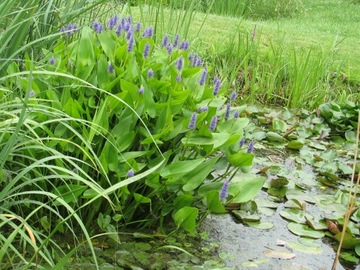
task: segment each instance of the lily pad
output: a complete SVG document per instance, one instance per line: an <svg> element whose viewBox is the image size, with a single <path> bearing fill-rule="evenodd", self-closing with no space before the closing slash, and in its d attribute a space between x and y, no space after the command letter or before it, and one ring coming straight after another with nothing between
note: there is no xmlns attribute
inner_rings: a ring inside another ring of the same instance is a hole
<svg viewBox="0 0 360 270"><path fill-rule="evenodd" d="M290 231L296 235L301 236L312 238L321 238L325 236L324 232L320 231L316 231L312 229L307 225L290 222L287 226L287 227Z"/></svg>
<svg viewBox="0 0 360 270"><path fill-rule="evenodd" d="M321 247L317 247L305 245L301 243L297 242L290 242L288 243L289 247L290 247L298 251L311 254L321 254L322 252L322 251Z"/></svg>
<svg viewBox="0 0 360 270"><path fill-rule="evenodd" d="M287 250L267 250L265 251L264 252L265 256L268 257L272 258L279 259L289 260L295 258L296 255L293 253Z"/></svg>
<svg viewBox="0 0 360 270"><path fill-rule="evenodd" d="M266 222L244 222L248 225L255 228L263 230L270 229L274 227L273 223L265 221Z"/></svg>

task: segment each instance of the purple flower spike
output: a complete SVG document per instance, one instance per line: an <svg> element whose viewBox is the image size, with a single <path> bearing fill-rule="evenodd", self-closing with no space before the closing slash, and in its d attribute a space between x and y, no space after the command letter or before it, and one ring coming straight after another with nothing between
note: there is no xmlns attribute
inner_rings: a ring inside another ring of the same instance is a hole
<svg viewBox="0 0 360 270"><path fill-rule="evenodd" d="M55 60L54 56L52 56L49 61L49 64L54 65L55 64Z"/></svg>
<svg viewBox="0 0 360 270"><path fill-rule="evenodd" d="M247 151L249 153L253 153L254 149L254 142L252 141L250 141Z"/></svg>
<svg viewBox="0 0 360 270"><path fill-rule="evenodd" d="M132 52L135 44L135 41L133 36L131 36L128 41L128 46L127 50L128 52Z"/></svg>
<svg viewBox="0 0 360 270"><path fill-rule="evenodd" d="M139 94L144 94L144 88L142 85L138 91Z"/></svg>
<svg viewBox="0 0 360 270"><path fill-rule="evenodd" d="M131 36L132 37L133 36L133 32L131 27L126 33L126 39L129 40Z"/></svg>
<svg viewBox="0 0 360 270"><path fill-rule="evenodd" d="M189 47L189 42L185 41L181 42L179 49L182 50L187 50Z"/></svg>
<svg viewBox="0 0 360 270"><path fill-rule="evenodd" d="M169 42L166 47L169 54L171 54L173 50L172 46Z"/></svg>
<svg viewBox="0 0 360 270"><path fill-rule="evenodd" d="M199 81L200 86L201 85L204 85L205 84L208 72L206 66L203 70L201 77Z"/></svg>
<svg viewBox="0 0 360 270"><path fill-rule="evenodd" d="M134 176L135 174L134 170L133 169L129 169L131 170L128 170L127 175L128 178L130 178Z"/></svg>
<svg viewBox="0 0 360 270"><path fill-rule="evenodd" d="M205 106L201 108L201 111L204 112L208 111L208 107L206 106Z"/></svg>
<svg viewBox="0 0 360 270"><path fill-rule="evenodd" d="M233 91L231 95L230 100L233 101L236 99L237 95L236 91Z"/></svg>
<svg viewBox="0 0 360 270"><path fill-rule="evenodd" d="M218 117L216 116L217 115L213 116L211 121L210 124L209 128L211 132L215 131L215 130L217 126Z"/></svg>
<svg viewBox="0 0 360 270"><path fill-rule="evenodd" d="M119 36L120 36L124 29L123 28L122 24L119 24L116 31L116 35Z"/></svg>
<svg viewBox="0 0 360 270"><path fill-rule="evenodd" d="M225 116L225 120L228 120L230 116L230 113L231 107L230 103L227 103L226 106Z"/></svg>
<svg viewBox="0 0 360 270"><path fill-rule="evenodd" d="M148 72L148 78L152 78L154 75L154 71L151 69L149 69Z"/></svg>
<svg viewBox="0 0 360 270"><path fill-rule="evenodd" d="M110 62L108 65L108 71L109 73L113 73L114 69L114 67Z"/></svg>
<svg viewBox="0 0 360 270"><path fill-rule="evenodd" d="M192 114L188 127L190 130L194 130L196 128L196 124L197 114L196 112Z"/></svg>
<svg viewBox="0 0 360 270"><path fill-rule="evenodd" d="M147 42L144 48L144 53L143 54L144 58L147 58L149 56L150 48L150 44L148 43Z"/></svg>
<svg viewBox="0 0 360 270"><path fill-rule="evenodd" d="M146 28L143 34L143 37L146 38L151 38L153 35L153 28L151 27L147 28Z"/></svg>
<svg viewBox="0 0 360 270"><path fill-rule="evenodd" d="M96 21L94 21L93 24L94 31L99 34L103 31L103 25L100 23Z"/></svg>
<svg viewBox="0 0 360 270"><path fill-rule="evenodd" d="M201 58L197 58L196 62L194 66L198 67L202 65L202 61Z"/></svg>
<svg viewBox="0 0 360 270"><path fill-rule="evenodd" d="M176 66L179 71L182 70L184 62L184 60L182 56L178 58L176 62Z"/></svg>
<svg viewBox="0 0 360 270"><path fill-rule="evenodd" d="M169 41L168 42L169 38L169 35L165 34L167 35L164 35L161 45L163 47L167 46Z"/></svg>
<svg viewBox="0 0 360 270"><path fill-rule="evenodd" d="M235 111L234 113L234 117L235 119L239 118L240 114L239 111Z"/></svg>
<svg viewBox="0 0 360 270"><path fill-rule="evenodd" d="M111 30L115 27L118 22L118 16L116 15L112 17L111 17L108 22L108 28Z"/></svg>
<svg viewBox="0 0 360 270"><path fill-rule="evenodd" d="M239 142L239 146L242 147L245 145L246 141L247 140L243 137Z"/></svg>
<svg viewBox="0 0 360 270"><path fill-rule="evenodd" d="M72 23L68 24L66 27L62 27L61 30L61 32L65 32L69 37L71 35L78 30L78 28L76 24L70 24Z"/></svg>
<svg viewBox="0 0 360 270"><path fill-rule="evenodd" d="M174 39L173 46L175 49L178 45L180 36L178 35L180 34L176 34Z"/></svg>
<svg viewBox="0 0 360 270"><path fill-rule="evenodd" d="M221 81L222 80L218 79L218 77L215 77L214 80L214 84L213 95L216 96L218 95L221 85Z"/></svg>
<svg viewBox="0 0 360 270"><path fill-rule="evenodd" d="M178 82L181 82L182 78L181 75L178 75L176 78L177 83Z"/></svg>
<svg viewBox="0 0 360 270"><path fill-rule="evenodd" d="M220 194L219 193L220 200L225 200L228 196L228 192L230 184L230 182L226 181L225 181L222 187Z"/></svg>
<svg viewBox="0 0 360 270"><path fill-rule="evenodd" d="M136 25L135 31L138 32L140 32L141 28L141 23L139 20Z"/></svg>

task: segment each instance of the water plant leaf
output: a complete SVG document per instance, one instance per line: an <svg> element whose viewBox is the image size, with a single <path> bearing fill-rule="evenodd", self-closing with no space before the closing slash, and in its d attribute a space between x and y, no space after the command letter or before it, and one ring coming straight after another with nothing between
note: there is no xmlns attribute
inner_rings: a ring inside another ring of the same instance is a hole
<svg viewBox="0 0 360 270"><path fill-rule="evenodd" d="M320 231L316 231L312 229L307 225L290 222L287 226L287 227L290 231L296 235L301 236L312 238L321 238L325 236L324 232Z"/></svg>
<svg viewBox="0 0 360 270"><path fill-rule="evenodd" d="M165 167L160 171L160 175L165 178L167 178L180 174L184 174L191 171L200 165L205 159L203 158L199 158L199 159L180 161L176 161L170 164Z"/></svg>
<svg viewBox="0 0 360 270"><path fill-rule="evenodd" d="M264 250L264 255L267 257L278 259L290 260L291 259L295 258L296 255L293 253L287 250L266 250L265 252Z"/></svg>
<svg viewBox="0 0 360 270"><path fill-rule="evenodd" d="M321 247L317 246L310 246L297 242L290 242L288 243L289 247L290 247L298 251L310 254L321 254L322 252L322 251Z"/></svg>
<svg viewBox="0 0 360 270"><path fill-rule="evenodd" d="M227 155L228 160L229 162L232 166L240 168L248 166L252 166L254 157L254 154L250 153L246 153L238 152L239 153L231 154Z"/></svg>
<svg viewBox="0 0 360 270"><path fill-rule="evenodd" d="M233 196L232 202L242 203L253 199L258 194L262 187L265 182L265 178L263 177L256 177L249 179L242 180L240 175L236 175L233 179L234 184L233 182L230 186L229 189L229 195Z"/></svg>
<svg viewBox="0 0 360 270"><path fill-rule="evenodd" d="M302 224L304 224L306 223L305 216L305 212L297 209L294 209L288 208L281 211L280 214L281 217L290 221Z"/></svg>
<svg viewBox="0 0 360 270"><path fill-rule="evenodd" d="M270 222L267 221L263 222L262 221L258 222L249 221L245 221L244 223L252 227L263 230L267 230L273 228L274 226L274 224Z"/></svg>
<svg viewBox="0 0 360 270"><path fill-rule="evenodd" d="M271 142L283 142L287 140L282 136L277 133L273 132L269 131L271 132L267 132L266 135L267 140Z"/></svg>
<svg viewBox="0 0 360 270"><path fill-rule="evenodd" d="M294 141L291 141L287 144L287 148L291 149L295 149L296 150L301 149L304 145L304 143L303 142L296 140L292 140Z"/></svg>
<svg viewBox="0 0 360 270"><path fill-rule="evenodd" d="M183 187L184 192L185 191L189 191L193 190L201 185L205 179L210 173L212 171L215 164L219 158L220 157L213 157L215 158L210 158L198 166L193 170L188 173L187 173L181 178L184 183L186 183Z"/></svg>
<svg viewBox="0 0 360 270"><path fill-rule="evenodd" d="M61 198L67 203L75 202L77 199L87 188L86 186L80 185L70 184L72 185L62 185L56 188L53 192ZM61 205L61 203L57 200L52 203L57 206Z"/></svg>
<svg viewBox="0 0 360 270"><path fill-rule="evenodd" d="M178 228L182 228L190 234L193 235L195 234L196 226L196 221L198 214L198 209L194 207L185 206L177 211L174 215L174 219L175 223L178 227Z"/></svg>
<svg viewBox="0 0 360 270"><path fill-rule="evenodd" d="M225 207L224 206L221 202L219 196L219 191L215 190L211 190L213 191L209 191L206 195L206 200L205 205L207 206L208 210L214 213L226 213Z"/></svg>
<svg viewBox="0 0 360 270"><path fill-rule="evenodd" d="M355 251L358 256L360 256L360 244L357 244L355 247Z"/></svg>

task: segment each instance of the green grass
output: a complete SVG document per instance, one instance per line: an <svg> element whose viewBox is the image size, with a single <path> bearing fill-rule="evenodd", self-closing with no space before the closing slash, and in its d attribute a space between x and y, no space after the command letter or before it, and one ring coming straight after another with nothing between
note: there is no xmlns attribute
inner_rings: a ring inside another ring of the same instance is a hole
<svg viewBox="0 0 360 270"><path fill-rule="evenodd" d="M359 98L360 64L360 51L354 50L354 46L359 40L360 23L359 17L360 5L356 5L349 1L319 1L315 3L303 0L301 8L297 14L276 19L270 18L266 20L253 20L196 12L190 9L176 12L162 7L155 3L148 7L133 7L131 12L136 17L141 18L147 24L157 24L159 37L165 33L185 35L192 43L192 49L202 52L204 57L218 69L213 71L222 74L222 78L228 80L228 87L231 88L231 84L238 76L237 71L254 72L244 77L256 76L256 82L239 82L248 86L249 89L240 89L244 98L243 102L254 103L260 101L269 105L279 105L291 107L302 106L307 99L313 102L307 104L310 109L330 100L343 101L347 99L355 101ZM252 31L256 25L256 45L250 45ZM248 70L248 64L240 61L245 58L250 58L252 71ZM268 79L276 74L278 82ZM183 23L175 23L183 19ZM234 86L239 89L239 84Z"/></svg>

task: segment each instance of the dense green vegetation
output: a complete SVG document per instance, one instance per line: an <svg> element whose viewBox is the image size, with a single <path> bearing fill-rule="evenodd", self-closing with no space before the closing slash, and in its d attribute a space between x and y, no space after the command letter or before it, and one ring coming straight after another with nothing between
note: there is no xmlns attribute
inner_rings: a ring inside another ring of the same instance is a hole
<svg viewBox="0 0 360 270"><path fill-rule="evenodd" d="M292 31L302 15L316 6L306 1L286 1L278 7L277 1L245 1L243 6L237 6L237 1L181 1L83 1L18 1L7 0L0 4L0 220L1 268L35 268L38 264L60 270L83 243L88 244L96 261L91 238L101 232L118 242L118 231L130 225L139 229L155 227L159 234L170 234L182 229L195 236L197 226L208 213L226 213L228 203L239 204L251 201L264 186L266 177L249 174L254 161L254 142L265 138L255 136L254 123L250 121L247 103L296 108L306 106L310 110L320 107L322 115L334 130L348 130L347 136L355 137L358 104L344 101L357 101L359 97L358 76L347 73L360 67L339 61L336 50L346 42L340 37L329 47L314 46L310 39L302 46L275 31L266 34L266 28L288 24ZM73 235L75 246L65 251L55 239L58 234ZM301 136L295 138L270 133L271 139L282 137L293 149L304 146ZM278 121L277 133L287 133L285 121ZM346 38L356 34L353 26L344 26ZM334 24L329 21L331 32L336 31Z"/></svg>

